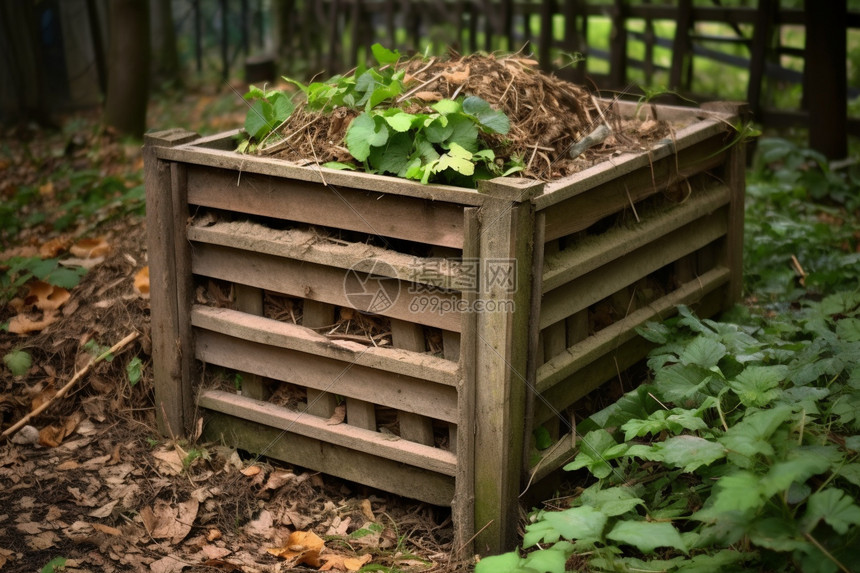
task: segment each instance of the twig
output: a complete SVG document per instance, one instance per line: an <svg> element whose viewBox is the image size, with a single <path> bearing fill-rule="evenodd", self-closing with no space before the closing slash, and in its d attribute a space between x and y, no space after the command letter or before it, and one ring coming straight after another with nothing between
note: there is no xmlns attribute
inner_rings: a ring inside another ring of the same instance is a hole
<svg viewBox="0 0 860 573"><path fill-rule="evenodd" d="M50 399L25 416L15 424L4 431L0 437L6 437L18 431L33 418L41 413L69 392L79 379L83 377L94 365L102 361L107 357L119 351L139 336L139 332L132 332L105 352L93 358L79 371Z"/></svg>
<svg viewBox="0 0 860 573"><path fill-rule="evenodd" d="M799 281L801 286L805 286L805 280L808 275L803 268L800 263L796 256L792 254L791 257L792 264L795 270L798 274L800 278Z"/></svg>
<svg viewBox="0 0 860 573"><path fill-rule="evenodd" d="M397 99L397 103L401 103L416 93L442 77L443 73L438 73L433 77L412 89L407 92Z"/></svg>
<svg viewBox="0 0 860 573"><path fill-rule="evenodd" d="M851 573L851 570L849 569L843 564L831 553L816 539L808 532L804 532L803 535L825 555L825 557L835 564L839 569L845 573Z"/></svg>

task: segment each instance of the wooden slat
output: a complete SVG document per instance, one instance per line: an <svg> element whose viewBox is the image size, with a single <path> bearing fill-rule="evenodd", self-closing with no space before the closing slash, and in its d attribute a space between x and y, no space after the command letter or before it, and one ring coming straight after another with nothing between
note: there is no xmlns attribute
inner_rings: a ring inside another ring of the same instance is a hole
<svg viewBox="0 0 860 573"><path fill-rule="evenodd" d="M434 441L432 422L430 418L406 411L399 411L398 416L401 438L427 445L432 445ZM400 320L391 319L392 346L419 353L425 352L425 339L423 327L419 324Z"/></svg>
<svg viewBox="0 0 860 573"><path fill-rule="evenodd" d="M680 153L677 158L664 159L625 177L614 180L589 193L572 197L563 203L559 203L547 211L547 241L583 230L607 216L627 210L640 201L674 186L687 184L691 178L707 170L721 166L725 161L724 141L720 138Z"/></svg>
<svg viewBox="0 0 860 573"><path fill-rule="evenodd" d="M646 322L666 318L672 313L675 306L681 304L688 304L718 288L730 280L730 271L722 266L706 273L669 294L646 306L635 311L623 319L603 329L586 339L568 348L564 353L549 360L538 369L536 386L539 392L543 392L585 367L598 357L606 353L616 345L637 336L635 329Z"/></svg>
<svg viewBox="0 0 860 573"><path fill-rule="evenodd" d="M313 389L365 400L393 408L431 416L437 419L452 422L457 421L457 401L456 388L430 383L425 380L383 372L375 369L282 348L268 346L204 330L198 330L196 334L196 357L203 362L249 372Z"/></svg>
<svg viewBox="0 0 860 573"><path fill-rule="evenodd" d="M303 304L302 326L309 328L329 328L335 323L335 307L330 304L308 299L304 299ZM334 393L309 387L306 391L307 412L313 415L325 418L331 417L334 413L337 406L337 397Z"/></svg>
<svg viewBox="0 0 860 573"><path fill-rule="evenodd" d="M578 312L670 263L692 252L725 235L727 228L726 213L718 211L664 235L645 245L545 294L541 311L541 328L545 328Z"/></svg>
<svg viewBox="0 0 860 573"><path fill-rule="evenodd" d="M234 152L198 146L194 143L170 149L159 150L158 158L227 170L231 173L270 175L298 182L317 183L338 188L350 188L401 196L449 202L467 206L481 206L484 198L471 189L442 185L427 185L401 178L371 174L353 171L348 172L316 166L300 166L282 159L239 154Z"/></svg>
<svg viewBox="0 0 860 573"><path fill-rule="evenodd" d="M675 160L674 155L715 137L726 133L729 128L725 123L723 114L704 113L708 115L717 115L719 118L698 120L695 115L690 117L691 125L676 131L672 136L654 144L647 153L628 153L599 163L578 173L546 184L543 194L534 199L536 210L543 210L577 195L582 194L606 183L616 183L622 180L624 176L643 168L649 169L662 159L672 157L671 165L672 169L665 172L675 174ZM693 154L690 164L695 166L694 160L710 159L697 169L699 170L722 163L707 157L721 147L717 145L709 148L702 153ZM655 180L664 185L667 180L659 178L661 174L654 173ZM661 116L669 113L663 105L658 107ZM630 104L619 101L612 105L624 107ZM682 170L685 166L679 159L678 167ZM648 105L641 109L647 114ZM547 240L551 240L551 234L547 234ZM692 110L695 114L704 112Z"/></svg>
<svg viewBox="0 0 860 573"><path fill-rule="evenodd" d="M258 316L262 316L263 312L263 294L261 289L245 286L247 285L236 284L234 286L236 310L242 312ZM266 400L269 396L269 390L266 386L262 377L249 373L242 373L242 394L258 400Z"/></svg>
<svg viewBox="0 0 860 573"><path fill-rule="evenodd" d="M294 259L341 269L380 274L390 273L393 278L433 285L456 285L460 275L459 265L437 264L424 264L425 259L362 243L345 243L341 241L331 241L311 230L294 229L278 230L250 221L221 221L209 226L190 226L187 231L188 239L200 243L206 243Z"/></svg>
<svg viewBox="0 0 860 573"><path fill-rule="evenodd" d="M441 506L450 505L454 488L453 479L448 476L407 465L379 456L374 456L297 434L285 433L281 430L237 417L209 411L207 415L204 438L214 441L219 440L228 445L259 453L294 464L414 499Z"/></svg>
<svg viewBox="0 0 860 573"><path fill-rule="evenodd" d="M428 354L420 354L398 349L368 346L351 341L331 340L306 327L262 317L252 316L225 308L216 308L198 305L191 310L191 324L196 327L271 346L288 349L392 373L425 380L454 387L459 383L457 365Z"/></svg>
<svg viewBox="0 0 860 573"><path fill-rule="evenodd" d="M359 273L348 273L339 269L288 258L278 257L208 244L194 244L192 267L193 273L257 287L291 296L354 308L353 300L358 301L356 297L347 296L360 292L361 286L358 282ZM398 294L387 308L379 308L377 314L416 322L444 329L458 331L460 327L459 316L456 312L441 313L426 309L422 312L410 307L411 300L422 295L409 293L406 284L401 284ZM439 291L433 295L454 306L453 300L459 297L457 293ZM361 311L367 311L366 307L357 309Z"/></svg>
<svg viewBox="0 0 860 573"><path fill-rule="evenodd" d="M148 229L159 229L158 233L150 231L147 235L151 295L150 300L152 319L151 329L156 418L159 430L163 435L181 436L189 429L193 415L193 399L189 352L182 352L188 348L190 331L184 318L190 299L190 270L187 258L188 245L183 236L188 211L185 203L185 181L177 169L171 169L171 163L157 159L157 149L187 142L196 138L196 134L180 129L147 134L144 139L145 185L147 206L146 221Z"/></svg>
<svg viewBox="0 0 860 573"><path fill-rule="evenodd" d="M650 215L643 213L641 223L628 227L620 227L606 232L579 246L555 253L547 257L543 280L543 292L548 292L612 260L627 254L641 246L693 221L729 203L730 187L722 185L695 192L689 199L680 205L669 207Z"/></svg>

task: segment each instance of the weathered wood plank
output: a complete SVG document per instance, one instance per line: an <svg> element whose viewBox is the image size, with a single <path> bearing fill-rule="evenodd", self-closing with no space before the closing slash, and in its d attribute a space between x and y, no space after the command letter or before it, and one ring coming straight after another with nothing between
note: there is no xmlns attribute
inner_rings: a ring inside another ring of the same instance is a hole
<svg viewBox="0 0 860 573"><path fill-rule="evenodd" d="M362 287L358 280L364 273L346 273L339 269L288 258L283 258L208 244L195 244L192 262L193 273L257 287L291 296L353 308L354 294L359 292ZM413 299L422 295L410 293L401 283L398 294L387 308L378 310L380 315L412 321L448 330L458 331L460 327L459 316L456 312L434 312L430 309L410 308ZM454 301L459 297L457 293L439 291L433 294L454 307ZM360 307L360 311L369 310Z"/></svg>
<svg viewBox="0 0 860 573"><path fill-rule="evenodd" d="M535 214L531 203L512 204L508 199L488 199L481 210L482 224L480 242L481 259L497 264L514 263L515 284L494 280L482 280L478 297L486 304L501 304L512 301L514 311L477 312L477 334L475 366L476 433L475 440L475 526L479 532L475 540L476 550L481 553L498 553L512 548L515 543L524 432L525 386L528 348L528 310L531 298L531 257Z"/></svg>
<svg viewBox="0 0 860 573"><path fill-rule="evenodd" d="M676 131L673 136L656 143L647 153L628 153L600 163L571 176L547 183L543 193L534 200L536 209L540 211L580 194L586 193L601 185L624 179L628 175L642 168L647 168L663 159L669 158L703 142L725 133L729 128L721 116L717 118L701 120ZM614 104L623 107L627 103L619 101ZM553 234L549 232L547 240L551 240ZM691 116L692 122L695 116ZM663 183L661 179L656 180Z"/></svg>
<svg viewBox="0 0 860 573"><path fill-rule="evenodd" d="M727 230L726 213L717 211L670 233L666 234L643 246L545 294L541 311L541 328L545 328L574 314L644 277L650 273L698 249L724 235Z"/></svg>
<svg viewBox="0 0 860 573"><path fill-rule="evenodd" d="M629 253L641 246L714 211L730 202L730 187L721 185L704 190L698 191L684 203L652 214L642 213L642 222L629 227L622 227L607 231L599 236L584 240L575 247L549 254L546 258L543 281L543 292L548 292L612 260Z"/></svg>
<svg viewBox="0 0 860 573"><path fill-rule="evenodd" d="M401 438L426 445L433 445L434 441L432 422L431 418L400 410L398 417ZM425 338L423 325L396 319L391 319L392 346L419 353L425 352Z"/></svg>
<svg viewBox="0 0 860 573"><path fill-rule="evenodd" d="M302 325L308 328L328 328L334 325L335 319L335 307L330 304L309 299L304 299L303 305ZM337 397L334 393L309 387L306 390L307 412L313 415L325 418L331 417L334 413L337 406Z"/></svg>
<svg viewBox="0 0 860 573"><path fill-rule="evenodd" d="M190 280L190 267L180 268L176 250L188 248L182 236L185 227L184 208L177 212L173 205L184 200L184 189L175 189L170 162L157 159L157 149L184 143L198 137L194 133L183 130L171 130L147 134L144 138L145 187L147 207L146 220L148 229L160 229L159 233L147 233L147 247L150 270L150 302L152 318L151 327L154 384L156 399L155 409L159 431L165 435L180 436L189 428L193 414L193 399L191 380L182 378L187 368L182 346L185 339L182 314L179 313L179 298L186 295L186 282Z"/></svg>
<svg viewBox="0 0 860 573"><path fill-rule="evenodd" d="M204 330L196 330L196 357L203 362L249 372L313 389L364 400L393 408L431 416L436 419L452 422L457 421L457 395L454 387L430 383L425 380L393 374L366 367L283 348L277 348Z"/></svg>
<svg viewBox="0 0 860 573"><path fill-rule="evenodd" d="M428 471L379 456L374 456L297 434L286 433L282 430L244 419L215 412L207 412L204 437L209 440L216 441L298 465L414 499L441 506L450 505L454 490L453 480L448 476Z"/></svg>
<svg viewBox="0 0 860 573"><path fill-rule="evenodd" d="M543 399L537 403L535 414L535 425L554 418L559 410L566 408L605 382L616 377L619 371L624 371L646 356L653 344L631 331L635 336L626 340L626 342L612 341L605 353L587 363L587 367L576 371L574 376L568 379L569 383L558 383L542 393ZM693 297L696 312L703 317L711 316L719 310L725 294L720 290L714 290L701 298ZM676 310L676 305L672 305L663 316L671 316ZM599 332L593 336L599 336Z"/></svg>
<svg viewBox="0 0 860 573"><path fill-rule="evenodd" d="M187 232L189 240L201 243L208 243L287 258L295 259L341 269L384 274L391 271L392 278L420 283L424 280L428 285L457 284L460 276L460 266L434 260L434 264L425 264L426 259L362 243L346 243L337 240L332 241L312 230L295 229L283 230L274 229L251 221L221 221L209 226L190 226Z"/></svg>
<svg viewBox="0 0 860 573"><path fill-rule="evenodd" d="M261 317L263 313L263 295L261 289L239 284L234 284L236 310ZM242 373L242 394L258 400L264 400L268 399L270 393L261 376L249 373Z"/></svg>
<svg viewBox="0 0 860 573"><path fill-rule="evenodd" d="M282 159L239 154L231 151L213 149L193 141L190 145L186 145L169 150L160 150L158 157L165 160L179 161L191 164L229 170L235 173L269 175L281 178L325 185L337 188L351 188L399 196L455 203L466 206L480 206L485 199L472 189L443 185L427 185L401 178L352 171L348 172L311 165L301 166Z"/></svg>
<svg viewBox="0 0 860 573"><path fill-rule="evenodd" d="M632 313L625 318L599 331L586 339L571 346L562 354L555 357L538 368L536 388L541 393L584 368L589 364L612 349L615 345L638 336L635 331L637 327L649 321L668 318L674 311L674 307L680 304L689 304L720 287L730 280L730 271L722 266L706 273L656 301Z"/></svg>
<svg viewBox="0 0 860 573"><path fill-rule="evenodd" d="M628 209L633 204L673 186L684 183L689 179L707 170L721 166L725 161L726 152L722 135L679 152L677 156L665 158L628 175L610 180L589 193L575 195L563 202L554 204L554 209L547 209L547 224L546 239L550 240L583 230L607 216Z"/></svg>
<svg viewBox="0 0 860 573"><path fill-rule="evenodd" d="M197 327L264 344L298 351L371 368L451 386L459 385L457 365L429 354L420 354L399 349L369 346L350 341L332 340L306 327L262 317L249 316L231 309L202 306L197 305L191 310L191 324Z"/></svg>

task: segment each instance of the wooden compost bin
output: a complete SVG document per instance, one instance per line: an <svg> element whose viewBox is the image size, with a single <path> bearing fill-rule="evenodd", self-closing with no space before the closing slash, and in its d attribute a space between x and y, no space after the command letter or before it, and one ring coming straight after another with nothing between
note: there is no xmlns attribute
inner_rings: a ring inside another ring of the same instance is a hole
<svg viewBox="0 0 860 573"><path fill-rule="evenodd" d="M616 155L572 176L548 183L508 177L482 182L477 191L361 173L338 171L233 153L235 132L202 138L178 129L146 135L145 159L155 393L161 431L175 435L190 432L198 407L203 413L207 438L433 504L451 506L458 541L465 544L477 532L475 549L483 553L504 550L515 544L518 496L524 486L557 471L576 452L564 409L644 357L650 346L634 330L647 321L667 318L678 304L691 305L705 317L736 301L740 295L745 154L734 129L741 106L719 103L698 109L618 103L623 111L685 124L646 152ZM399 285L374 307L376 318L387 321L391 343L380 347L326 336L340 309L357 308L353 286ZM263 300L272 294L301 303L301 321L285 321L265 316ZM242 373L241 394L200 382L214 366ZM201 304L200 285L213 279L229 286L224 305ZM267 399L283 382L304 393L298 408L283 407ZM542 424L555 442L535 461L532 429ZM399 439L380 429L379 416L395 417ZM346 405L345 423L329 423L339 402ZM426 305L429 296L448 311Z"/></svg>

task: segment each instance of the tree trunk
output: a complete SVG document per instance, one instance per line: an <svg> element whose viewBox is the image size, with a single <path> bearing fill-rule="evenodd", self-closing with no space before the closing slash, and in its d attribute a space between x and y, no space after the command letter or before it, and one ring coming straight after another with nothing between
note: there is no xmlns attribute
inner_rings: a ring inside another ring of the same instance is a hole
<svg viewBox="0 0 860 573"><path fill-rule="evenodd" d="M172 84L176 85L181 83L179 60L173 18L171 0L151 0L152 37L153 79L157 87L161 84Z"/></svg>
<svg viewBox="0 0 860 573"><path fill-rule="evenodd" d="M34 4L30 2L0 2L0 119L25 121L29 119L46 120L50 111L44 88L42 57L39 37L38 20Z"/></svg>
<svg viewBox="0 0 860 573"><path fill-rule="evenodd" d="M112 0L109 5L109 23L110 45L108 57L108 86L104 117L104 123L114 128L121 134L139 138L143 135L146 125L146 112L149 92L150 58L149 0Z"/></svg>

